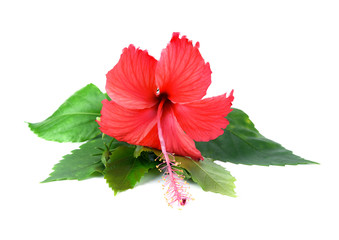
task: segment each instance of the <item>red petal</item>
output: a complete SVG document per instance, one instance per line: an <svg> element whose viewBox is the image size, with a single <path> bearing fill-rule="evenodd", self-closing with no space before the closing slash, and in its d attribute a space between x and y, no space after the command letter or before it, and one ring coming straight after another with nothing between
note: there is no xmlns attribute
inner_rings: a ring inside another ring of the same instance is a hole
<svg viewBox="0 0 339 240"><path fill-rule="evenodd" d="M205 63L198 49L198 42L194 47L191 42L184 35L180 40L179 33L173 33L173 36L170 42L162 52L161 57L157 65L156 72L156 82L161 94L162 93L166 93L169 99L175 102L189 102L201 99L205 94L211 82L211 72L209 63Z"/></svg>
<svg viewBox="0 0 339 240"><path fill-rule="evenodd" d="M149 132L145 137L138 145L151 147L157 149L161 149L160 143L158 135L158 132L157 123Z"/></svg>
<svg viewBox="0 0 339 240"><path fill-rule="evenodd" d="M117 140L126 142L130 144L146 146L157 149L161 149L158 135L158 131L156 122L157 106L145 109L128 109L121 106L112 101L105 100L103 100L103 107L101 113L101 117L98 123L102 132L117 139ZM176 155L187 156L197 160L203 159L200 152L196 149L194 141L183 131L175 117L171 106L165 106L161 120L162 129L166 146L168 152L175 153Z"/></svg>
<svg viewBox="0 0 339 240"><path fill-rule="evenodd" d="M123 107L134 109L140 109L154 106L157 102L156 97L155 99L157 89L155 83L155 70L157 62L152 56L148 55L147 51L143 51L135 48L132 44L129 47L124 49L119 61L112 70L107 73L107 77L106 90L111 99Z"/></svg>
<svg viewBox="0 0 339 240"><path fill-rule="evenodd" d="M233 99L233 90L227 99L225 94L215 97L209 98L194 102L185 104L175 104L173 109L177 119L179 123L182 128L190 137L196 141L208 141L214 139L223 134L223 129L225 129L229 122L225 117L226 117L229 112L231 112L231 107Z"/></svg>
<svg viewBox="0 0 339 240"><path fill-rule="evenodd" d="M103 133L115 138L115 139L129 143L129 144L140 145L140 143L147 143L147 135L149 139L150 138L149 134L156 125L156 118L157 110L156 106L151 108L143 109L128 109L121 106L117 104L113 101L109 101L105 99L102 103L103 103L103 107L101 111L101 117L98 123L100 125L100 129ZM149 146L148 144L143 144L141 145ZM153 139L157 137L156 134Z"/></svg>
<svg viewBox="0 0 339 240"><path fill-rule="evenodd" d="M203 158L199 150L195 146L194 142L183 130L180 126L173 112L172 106L165 105L163 110L163 114L161 120L161 125L167 151L168 152L174 153L177 155L188 156L196 160L202 160Z"/></svg>

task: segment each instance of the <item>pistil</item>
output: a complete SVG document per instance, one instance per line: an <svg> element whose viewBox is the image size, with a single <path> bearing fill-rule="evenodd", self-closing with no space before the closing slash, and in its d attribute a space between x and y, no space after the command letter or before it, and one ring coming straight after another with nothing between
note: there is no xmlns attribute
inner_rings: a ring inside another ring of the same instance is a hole
<svg viewBox="0 0 339 240"><path fill-rule="evenodd" d="M176 164L174 158L172 161L169 157L169 155L167 152L161 124L161 118L163 111L164 104L166 100L166 98L162 98L159 104L157 112L157 118L158 134L161 147L161 150L165 159L166 167L165 165L166 170L165 175L165 182L166 180L166 175L168 175L167 178L168 182L167 183L168 190L167 188L167 194L168 198L167 198L169 205L170 205L177 201L181 206L185 205L188 199L184 186L182 186L181 177L177 175L176 171L175 170L174 172L172 167Z"/></svg>

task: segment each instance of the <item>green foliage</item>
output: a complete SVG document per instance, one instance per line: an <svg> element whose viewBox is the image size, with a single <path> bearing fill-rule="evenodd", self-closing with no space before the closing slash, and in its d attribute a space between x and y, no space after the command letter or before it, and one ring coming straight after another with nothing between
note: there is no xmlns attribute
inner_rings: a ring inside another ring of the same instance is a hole
<svg viewBox="0 0 339 240"><path fill-rule="evenodd" d="M139 152L138 158L134 156L136 146L119 146L112 152L109 160L107 163L106 168L104 172L104 176L106 180L109 185L114 191L115 195L119 192L129 189L133 188L148 171L153 168L157 165L157 163L146 158L150 156L146 153Z"/></svg>
<svg viewBox="0 0 339 240"><path fill-rule="evenodd" d="M109 99L108 95L102 93L94 84L90 84L75 93L69 98L47 119L38 123L28 123L30 129L40 137L49 140L60 142L77 142L88 141L62 159L53 169L54 170L44 182L75 179L80 180L103 174L109 186L113 189L115 194L133 188L149 170L154 170L158 164L156 160L162 153L158 150L140 146L134 146L114 139L101 133L95 120L99 118L102 106L101 101L105 98ZM223 167L215 163L213 159L238 164L270 166L275 165L282 166L286 165L309 164L316 163L297 156L277 143L262 136L246 114L238 109L234 109L227 117L230 123L222 135L216 139L208 142L196 142L197 147L205 158L205 161L195 161L187 157L175 156L175 160L180 164L174 167L180 170L186 179L191 179L201 186L203 190L235 197L234 184L235 178Z"/></svg>
<svg viewBox="0 0 339 240"><path fill-rule="evenodd" d="M217 164L211 159L206 158L202 161L196 161L188 158L182 157L175 157L176 161L178 162L180 166L187 170L192 178L193 181L200 185L201 188L205 191L209 191L226 195L233 197L236 197L234 189L235 187L234 181L236 180L226 169L221 166Z"/></svg>
<svg viewBox="0 0 339 240"><path fill-rule="evenodd" d="M88 84L87 86L76 92L61 105L52 115L42 122L36 123L28 123L30 129L40 137L46 140L61 142L82 142L91 139L100 134L97 123L95 122L96 118L100 116L100 112L102 107L101 101L105 99L105 95L93 84Z"/></svg>
<svg viewBox="0 0 339 240"><path fill-rule="evenodd" d="M95 139L80 146L80 148L72 151L71 154L65 155L62 160L53 167L53 171L47 179L42 182L48 182L60 180L73 180L71 179L83 180L89 177L96 172L102 173L104 166L101 161L101 156L99 156L99 150L95 148L103 145L101 139Z"/></svg>
<svg viewBox="0 0 339 240"><path fill-rule="evenodd" d="M107 149L103 149L105 145L110 141L110 151L121 145L125 144L118 141L108 136L102 137L104 138L98 137L81 145L80 148L72 151L71 154L65 155L61 161L53 167L53 171L47 179L43 181L43 183L48 182L62 180L82 180L98 175L102 175L105 168L104 164L102 162L102 157Z"/></svg>
<svg viewBox="0 0 339 240"><path fill-rule="evenodd" d="M286 149L279 144L262 136L254 126L254 125L247 115L242 111L238 109L234 109L227 117L230 123L225 130L223 135L219 136L217 139L207 142L197 142L196 146L201 152L203 156L211 158L225 162L229 162L237 164L256 165L260 165L264 166L275 165L282 166L286 165L309 164L313 164L316 162L309 161L295 155L290 151Z"/></svg>

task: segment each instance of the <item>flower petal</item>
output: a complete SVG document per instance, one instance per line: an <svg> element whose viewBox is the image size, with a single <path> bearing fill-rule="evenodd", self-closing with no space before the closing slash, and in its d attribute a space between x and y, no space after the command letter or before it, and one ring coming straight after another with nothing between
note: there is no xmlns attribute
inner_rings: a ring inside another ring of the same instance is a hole
<svg viewBox="0 0 339 240"><path fill-rule="evenodd" d="M209 64L204 61L198 49L199 43L194 46L192 44L185 36L179 39L179 33L173 33L172 39L165 49L163 50L159 61L156 68L156 82L161 94L162 93L166 93L169 99L175 102L189 102L201 99L205 94L211 82L211 72Z"/></svg>
<svg viewBox="0 0 339 240"><path fill-rule="evenodd" d="M161 149L160 143L158 135L158 132L157 123L149 132L145 137L138 145L145 146L146 146L157 149Z"/></svg>
<svg viewBox="0 0 339 240"><path fill-rule="evenodd" d="M113 101L109 101L107 99L103 100L103 106L101 112L101 117L98 123L102 132L120 141L126 142L130 144L139 145L143 142L144 143L148 143L145 139L149 134L156 124L156 118L157 110L156 106L151 108L141 109L128 109L123 107L119 105ZM157 135L152 137L154 138L158 136ZM147 144L144 146L148 146Z"/></svg>
<svg viewBox="0 0 339 240"><path fill-rule="evenodd" d="M173 107L175 115L179 123L182 128L190 137L196 141L207 141L212 140L223 134L223 129L225 129L229 122L226 118L227 114L232 111L231 107L233 99L233 89L227 99L226 94L197 101L185 104L174 104L174 107Z"/></svg>
<svg viewBox="0 0 339 240"><path fill-rule="evenodd" d="M175 116L173 111L172 106L168 105L165 105L163 111L161 121L161 125L167 151L168 152L175 153L176 155L187 156L191 157L193 159L198 160L202 160L203 158L199 150L195 146L194 142L183 130L180 126Z"/></svg>
<svg viewBox="0 0 339 240"><path fill-rule="evenodd" d="M120 141L126 142L130 144L146 146L157 149L161 149L159 140L156 120L157 106L145 109L128 109L119 105L113 101L109 101L105 99L103 102L103 107L101 113L101 117L98 123L102 132ZM187 156L197 160L203 159L199 150L196 149L194 141L182 130L175 116L172 108L173 104L170 106L165 106L163 110L161 121L162 129L166 146L168 152L175 153L176 155Z"/></svg>
<svg viewBox="0 0 339 240"><path fill-rule="evenodd" d="M106 90L111 99L123 107L134 109L140 109L152 107L157 103L156 94L157 89L155 83L155 69L158 61L144 51L137 49L131 44L129 47L124 49L119 61L112 70L107 73L106 78L107 76Z"/></svg>

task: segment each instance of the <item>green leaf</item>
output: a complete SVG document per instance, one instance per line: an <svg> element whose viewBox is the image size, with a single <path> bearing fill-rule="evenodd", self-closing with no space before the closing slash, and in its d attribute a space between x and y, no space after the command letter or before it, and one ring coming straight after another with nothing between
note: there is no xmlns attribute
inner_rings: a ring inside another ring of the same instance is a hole
<svg viewBox="0 0 339 240"><path fill-rule="evenodd" d="M104 166L101 161L101 151L96 148L103 147L103 142L101 138L97 138L86 143L81 145L79 149L73 150L71 154L65 155L61 161L53 167L54 172L52 172L48 178L42 183L61 180L71 180L75 179L79 180L83 180L90 177L96 173L102 173L104 169Z"/></svg>
<svg viewBox="0 0 339 240"><path fill-rule="evenodd" d="M180 166L187 170L192 178L192 180L201 186L204 191L209 191L226 195L233 197L237 196L236 195L234 190L235 186L234 182L235 178L226 169L219 165L213 162L213 160L206 158L202 161L197 161L184 157L175 157L176 161L178 162Z"/></svg>
<svg viewBox="0 0 339 240"><path fill-rule="evenodd" d="M141 155L144 153L139 153L139 157L134 157L135 146L119 146L111 153L110 159L107 163L106 168L104 172L104 176L106 180L109 185L114 191L115 195L119 192L129 189L133 188L140 180L149 169L153 168L158 164L154 161L151 161Z"/></svg>
<svg viewBox="0 0 339 240"><path fill-rule="evenodd" d="M211 158L225 162L229 162L237 164L256 165L260 165L264 166L275 165L282 166L286 165L309 164L316 164L318 163L307 160L295 155L290 151L286 149L279 144L262 136L254 126L254 125L247 115L242 111L238 109L234 109L227 117L230 123L225 130L223 135L219 136L217 139L207 142L197 142L196 146L201 152L203 156Z"/></svg>
<svg viewBox="0 0 339 240"><path fill-rule="evenodd" d="M95 122L96 118L100 116L102 105L101 101L107 97L93 84L88 84L87 86L76 92L61 105L52 115L42 122L36 123L28 123L30 129L40 137L46 140L61 142L82 142L91 139L100 134L97 123Z"/></svg>
<svg viewBox="0 0 339 240"><path fill-rule="evenodd" d="M83 144L77 149L72 151L71 154L65 155L61 161L53 167L54 172L52 172L48 178L42 182L44 183L53 181L66 180L82 180L98 175L103 175L104 168L104 164L102 162L102 157L104 153L102 149L104 148L105 144L110 143L110 151L111 151L119 146L126 144L121 142L120 142L106 135L102 138L98 137Z"/></svg>

